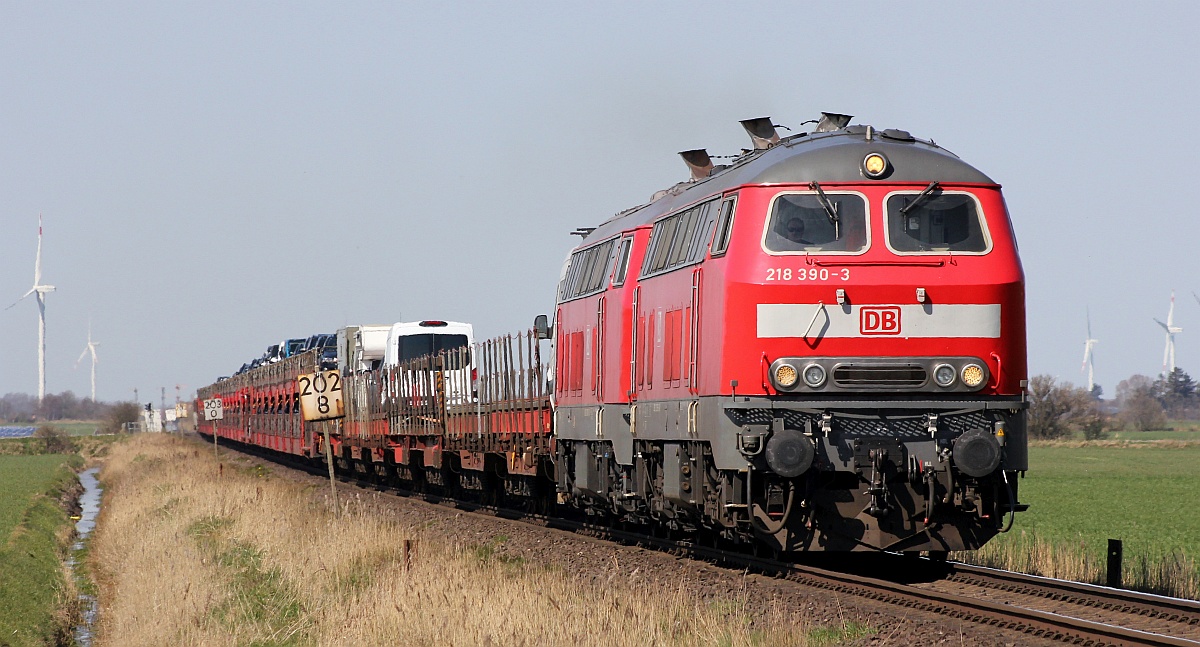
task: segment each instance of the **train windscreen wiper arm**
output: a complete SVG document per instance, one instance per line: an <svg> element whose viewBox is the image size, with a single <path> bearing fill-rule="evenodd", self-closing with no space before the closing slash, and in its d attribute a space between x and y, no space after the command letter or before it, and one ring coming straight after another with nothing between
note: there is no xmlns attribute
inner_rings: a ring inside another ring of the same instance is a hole
<svg viewBox="0 0 1200 647"><path fill-rule="evenodd" d="M833 225L835 233L835 240L840 238L840 222L836 207L827 197L817 181L811 181L809 187L817 193L817 197L819 202L825 211L830 222Z"/></svg>
<svg viewBox="0 0 1200 647"><path fill-rule="evenodd" d="M900 213L906 215L910 211L930 197L940 187L939 182L933 181L919 194L910 202L900 209Z"/></svg>

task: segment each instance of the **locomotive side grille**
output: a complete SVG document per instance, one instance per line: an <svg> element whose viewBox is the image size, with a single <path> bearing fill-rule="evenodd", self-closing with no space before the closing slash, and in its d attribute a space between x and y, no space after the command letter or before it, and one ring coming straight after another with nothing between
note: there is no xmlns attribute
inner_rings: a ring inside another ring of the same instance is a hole
<svg viewBox="0 0 1200 647"><path fill-rule="evenodd" d="M832 373L833 383L839 387L848 388L919 388L927 382L927 373L924 367L916 366L873 365L851 365L835 367Z"/></svg>

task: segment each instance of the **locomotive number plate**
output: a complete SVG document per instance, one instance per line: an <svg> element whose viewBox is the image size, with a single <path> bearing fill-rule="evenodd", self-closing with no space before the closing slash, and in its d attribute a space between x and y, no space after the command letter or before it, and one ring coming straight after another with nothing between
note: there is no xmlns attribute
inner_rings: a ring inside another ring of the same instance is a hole
<svg viewBox="0 0 1200 647"><path fill-rule="evenodd" d="M330 370L322 372L302 375L297 378L302 414L305 421L316 421L340 418L344 416L344 409L342 395L341 376L337 370Z"/></svg>
<svg viewBox="0 0 1200 647"><path fill-rule="evenodd" d="M831 270L827 268L785 268L768 268L765 280L769 282L784 281L849 281L851 276L849 268Z"/></svg>

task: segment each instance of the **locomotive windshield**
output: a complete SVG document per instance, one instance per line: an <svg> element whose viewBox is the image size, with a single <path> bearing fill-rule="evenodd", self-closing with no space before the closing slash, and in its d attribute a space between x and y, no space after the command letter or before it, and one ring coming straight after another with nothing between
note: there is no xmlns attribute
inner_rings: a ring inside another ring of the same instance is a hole
<svg viewBox="0 0 1200 647"><path fill-rule="evenodd" d="M858 253L867 248L866 217L865 199L857 194L825 193L836 220L830 213L817 193L791 193L780 195L775 199L768 224L764 233L763 246L768 252L779 253L799 252L803 253L818 252Z"/></svg>
<svg viewBox="0 0 1200 647"><path fill-rule="evenodd" d="M921 193L894 193L887 198L887 231L889 248L899 253L946 252L984 253L991 247L980 213L978 203L972 195L964 193L943 193L932 195L923 200L917 200Z"/></svg>

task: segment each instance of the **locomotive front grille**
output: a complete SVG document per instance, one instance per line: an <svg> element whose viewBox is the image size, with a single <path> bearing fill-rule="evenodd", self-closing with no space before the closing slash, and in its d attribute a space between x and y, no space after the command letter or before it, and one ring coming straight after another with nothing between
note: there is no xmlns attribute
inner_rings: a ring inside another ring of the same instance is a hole
<svg viewBox="0 0 1200 647"><path fill-rule="evenodd" d="M831 421L833 434L839 437L889 437L913 440L930 438L928 418L924 413L918 414L895 412L888 414L869 414L844 412L834 412ZM822 419L821 413L788 409L726 409L726 414L735 425L770 425L773 418L779 416L783 418L785 428L819 430ZM963 410L940 413L938 421L938 437L953 438L972 428L991 428L995 417L982 410Z"/></svg>
<svg viewBox="0 0 1200 647"><path fill-rule="evenodd" d="M920 366L872 365L847 365L835 367L832 373L832 381L836 386L844 388L920 388L927 383L927 370Z"/></svg>

